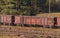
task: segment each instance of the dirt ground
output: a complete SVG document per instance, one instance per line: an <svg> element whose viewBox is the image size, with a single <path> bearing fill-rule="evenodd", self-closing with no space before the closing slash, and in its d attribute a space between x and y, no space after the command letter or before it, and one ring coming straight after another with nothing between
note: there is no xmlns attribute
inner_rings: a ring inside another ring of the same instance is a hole
<svg viewBox="0 0 60 38"><path fill-rule="evenodd" d="M54 29L48 28L50 29L46 28L34 27L27 27L15 26L0 26L0 38L50 38L48 37L53 38L60 38L60 29Z"/></svg>

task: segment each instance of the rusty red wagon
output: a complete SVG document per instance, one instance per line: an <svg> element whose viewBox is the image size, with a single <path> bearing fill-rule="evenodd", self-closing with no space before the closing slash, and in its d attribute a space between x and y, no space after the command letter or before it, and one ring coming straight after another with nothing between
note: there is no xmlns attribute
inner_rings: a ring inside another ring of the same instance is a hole
<svg viewBox="0 0 60 38"><path fill-rule="evenodd" d="M14 24L22 24L22 16L15 16L15 20Z"/></svg>

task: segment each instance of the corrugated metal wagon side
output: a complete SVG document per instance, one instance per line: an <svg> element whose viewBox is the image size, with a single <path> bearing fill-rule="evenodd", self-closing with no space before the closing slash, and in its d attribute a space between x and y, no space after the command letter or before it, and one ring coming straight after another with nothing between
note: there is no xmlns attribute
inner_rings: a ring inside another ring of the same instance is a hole
<svg viewBox="0 0 60 38"><path fill-rule="evenodd" d="M42 20L41 23L42 21L41 25L45 26L45 17L42 17L41 20Z"/></svg>
<svg viewBox="0 0 60 38"><path fill-rule="evenodd" d="M37 19L36 20L36 24L42 26L48 26L48 18L46 17L36 17Z"/></svg>
<svg viewBox="0 0 60 38"><path fill-rule="evenodd" d="M2 19L4 19L2 14L1 16L0 14L1 18L1 24L3 24L4 20Z"/></svg>
<svg viewBox="0 0 60 38"><path fill-rule="evenodd" d="M22 23L22 16L15 16L15 20L14 24L21 25Z"/></svg>
<svg viewBox="0 0 60 38"><path fill-rule="evenodd" d="M3 23L6 24L7 22L7 15L3 15Z"/></svg>
<svg viewBox="0 0 60 38"><path fill-rule="evenodd" d="M31 19L31 23L32 25L36 25L36 19L37 17L36 16L32 16Z"/></svg>
<svg viewBox="0 0 60 38"><path fill-rule="evenodd" d="M40 17L36 17L36 25L42 25L42 18Z"/></svg>
<svg viewBox="0 0 60 38"><path fill-rule="evenodd" d="M48 26L53 26L54 24L54 18L50 17L51 18L45 17L36 17L36 24L38 25L45 26L43 27Z"/></svg>
<svg viewBox="0 0 60 38"><path fill-rule="evenodd" d="M23 20L24 24L31 25L31 20L32 22L31 17L32 16L24 16L24 22Z"/></svg>
<svg viewBox="0 0 60 38"><path fill-rule="evenodd" d="M48 26L48 18L46 16L44 19L44 25L47 26Z"/></svg>
<svg viewBox="0 0 60 38"><path fill-rule="evenodd" d="M51 26L55 25L54 24L54 17L50 17L46 19L49 20L47 22L48 24L46 25Z"/></svg>
<svg viewBox="0 0 60 38"><path fill-rule="evenodd" d="M41 18L41 22L40 20L42 26L47 26L47 21L48 21L47 17L39 17Z"/></svg>
<svg viewBox="0 0 60 38"><path fill-rule="evenodd" d="M57 17L57 26L60 26L60 17Z"/></svg>
<svg viewBox="0 0 60 38"><path fill-rule="evenodd" d="M12 22L12 17L11 19L12 15L6 15L6 22L7 24L11 24Z"/></svg>

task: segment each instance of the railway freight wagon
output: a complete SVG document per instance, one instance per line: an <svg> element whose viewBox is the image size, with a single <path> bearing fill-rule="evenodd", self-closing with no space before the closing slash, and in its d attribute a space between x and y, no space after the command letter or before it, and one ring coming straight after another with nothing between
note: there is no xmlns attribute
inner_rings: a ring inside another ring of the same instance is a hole
<svg viewBox="0 0 60 38"><path fill-rule="evenodd" d="M22 25L27 26L25 25L30 26L50 26L48 27L55 26L60 26L60 17L45 17L33 16L20 16L22 15L18 16L8 15L0 15L0 22L1 24L5 24L18 25Z"/></svg>
<svg viewBox="0 0 60 38"><path fill-rule="evenodd" d="M14 16L15 18L15 22L13 23L19 25L32 26L45 26L43 27L47 26L50 27L58 25L57 24L57 18L55 17L45 17L33 16Z"/></svg>
<svg viewBox="0 0 60 38"><path fill-rule="evenodd" d="M13 19L12 15L0 15L0 24L12 24L13 20L12 17Z"/></svg>

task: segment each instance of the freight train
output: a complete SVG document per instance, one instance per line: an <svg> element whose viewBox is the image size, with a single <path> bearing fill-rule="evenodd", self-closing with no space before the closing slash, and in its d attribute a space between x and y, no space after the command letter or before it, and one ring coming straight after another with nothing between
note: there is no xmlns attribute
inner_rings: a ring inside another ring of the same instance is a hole
<svg viewBox="0 0 60 38"><path fill-rule="evenodd" d="M22 26L20 25L29 26L50 26L48 27L57 26L59 27L60 25L60 17L46 17L34 16L24 16L18 15L20 16L15 15L17 16L9 15L0 15L0 24L9 24L14 25L18 25Z"/></svg>

